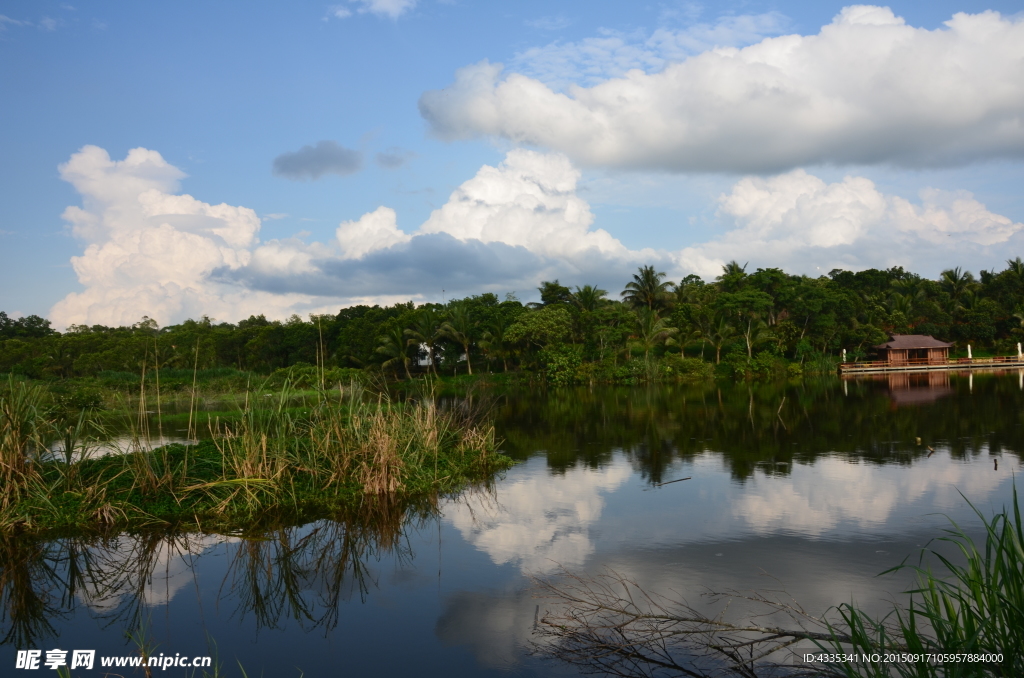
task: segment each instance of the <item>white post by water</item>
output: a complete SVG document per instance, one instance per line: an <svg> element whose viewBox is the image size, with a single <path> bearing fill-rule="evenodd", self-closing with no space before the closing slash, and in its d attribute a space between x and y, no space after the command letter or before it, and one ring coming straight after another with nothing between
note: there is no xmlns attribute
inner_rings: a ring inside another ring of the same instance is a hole
<svg viewBox="0 0 1024 678"><path fill-rule="evenodd" d="M841 354L841 360L843 363L847 362L847 352L845 348L843 348ZM1018 344L1018 353L1020 350L1020 344Z"/></svg>
<svg viewBox="0 0 1024 678"><path fill-rule="evenodd" d="M972 351L971 346L969 343L967 346L967 356L969 360L972 360Z"/></svg>
<svg viewBox="0 0 1024 678"><path fill-rule="evenodd" d="M1024 359L1024 353L1022 353L1022 346L1021 342L1017 342L1017 357L1019 361Z"/></svg>

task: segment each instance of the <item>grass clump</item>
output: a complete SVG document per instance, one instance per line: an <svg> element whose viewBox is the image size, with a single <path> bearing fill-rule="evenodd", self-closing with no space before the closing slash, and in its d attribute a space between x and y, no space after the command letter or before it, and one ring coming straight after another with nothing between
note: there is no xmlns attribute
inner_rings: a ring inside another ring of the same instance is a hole
<svg viewBox="0 0 1024 678"><path fill-rule="evenodd" d="M193 444L174 444L150 450L136 442L129 451L93 459L81 453L78 461L38 453L46 449L43 425L31 386L4 396L3 502L0 506L0 527L35 532L55 530L188 523L209 527L259 521L270 515L300 520L323 518L353 504L386 498L390 501L456 492L469 483L484 480L513 462L497 452L494 429L485 416L461 407L442 408L433 397L397 403L384 396L366 397L356 384L298 414L291 406L287 387L269 401L262 398L248 399L239 416L228 424L211 427L212 439Z"/></svg>
<svg viewBox="0 0 1024 678"><path fill-rule="evenodd" d="M884 620L873 619L851 605L840 606L843 632L822 649L864 655L952 655L981 657L981 661L953 662L942 665L930 660L843 664L830 673L853 678L960 676L1024 676L1024 530L1017 493L1015 487L1013 511L1002 511L988 520L975 508L985 527L985 542L982 548L955 522L938 541L953 545L964 562L960 565L938 552L930 551L945 571L941 576L922 563L915 566L903 564L889 571L911 568L916 572L918 583L906 608L898 607Z"/></svg>

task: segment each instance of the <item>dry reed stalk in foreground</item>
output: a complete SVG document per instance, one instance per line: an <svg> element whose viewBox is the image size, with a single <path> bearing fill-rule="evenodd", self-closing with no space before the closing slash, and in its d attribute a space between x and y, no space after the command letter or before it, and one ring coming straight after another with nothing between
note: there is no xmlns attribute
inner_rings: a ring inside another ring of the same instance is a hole
<svg viewBox="0 0 1024 678"><path fill-rule="evenodd" d="M554 601L555 609L546 612L537 624L535 650L588 671L620 676L677 675L699 677L730 675L751 678L775 671L791 647L802 641L829 642L836 638L827 620L811 616L795 603L770 598L763 594L707 594L713 602L726 603L717 616L708 616L683 600L664 597L644 591L635 581L611 569L601 574L587 577L565 572L556 579L535 579L541 597ZM757 606L761 612L739 622L726 619L730 603L740 601ZM787 629L773 621L781 616L793 625ZM850 639L839 635L841 642Z"/></svg>
<svg viewBox="0 0 1024 678"><path fill-rule="evenodd" d="M0 487L0 510L5 510L20 500L28 482L38 476L37 471L31 461L31 456L40 449L44 449L41 430L45 425L42 408L43 390L37 386L32 386L9 379L6 392L0 395Z"/></svg>

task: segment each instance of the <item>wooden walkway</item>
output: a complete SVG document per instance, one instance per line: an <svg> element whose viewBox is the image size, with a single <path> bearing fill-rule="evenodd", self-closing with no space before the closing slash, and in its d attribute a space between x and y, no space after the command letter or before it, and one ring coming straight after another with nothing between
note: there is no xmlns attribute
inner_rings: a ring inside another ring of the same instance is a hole
<svg viewBox="0 0 1024 678"><path fill-rule="evenodd" d="M964 358L938 362L925 360L910 360L895 364L884 361L865 361L840 363L838 372L843 375L881 373L947 371L1006 369L1017 368L1024 369L1024 361L1016 356L999 356L997 357L968 359Z"/></svg>

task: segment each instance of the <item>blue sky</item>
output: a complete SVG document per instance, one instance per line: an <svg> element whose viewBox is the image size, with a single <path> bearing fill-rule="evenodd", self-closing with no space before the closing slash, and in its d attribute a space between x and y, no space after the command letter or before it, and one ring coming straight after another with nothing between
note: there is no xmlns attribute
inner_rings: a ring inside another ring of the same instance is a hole
<svg viewBox="0 0 1024 678"><path fill-rule="evenodd" d="M1021 16L1014 3L893 3L890 12L822 3L622 3L372 0L326 3L60 3L0 2L0 311L49 316L56 324L133 322L145 313L165 324L205 313L229 321L256 311L279 317L327 310L362 301L431 300L488 290L531 298L540 279L599 284L615 292L637 264L652 262L676 278L693 271L710 278L724 259L803 272L901 264L934 276L944 267L997 268L1022 250L1024 122ZM976 17L947 26L958 11ZM126 165L130 149L147 149Z"/></svg>

